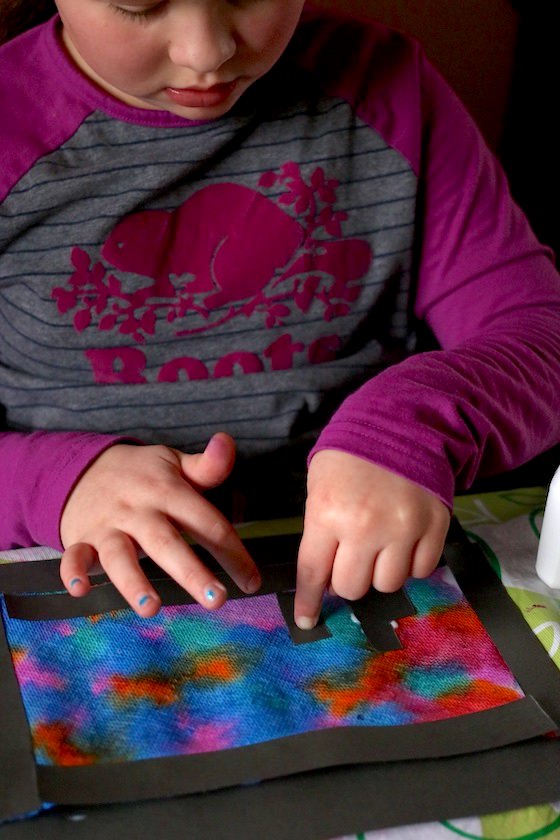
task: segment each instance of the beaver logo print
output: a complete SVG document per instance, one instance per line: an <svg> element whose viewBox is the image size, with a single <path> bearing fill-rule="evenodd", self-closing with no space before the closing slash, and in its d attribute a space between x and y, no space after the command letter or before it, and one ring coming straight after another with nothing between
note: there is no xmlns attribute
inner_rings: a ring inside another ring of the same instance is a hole
<svg viewBox="0 0 560 840"><path fill-rule="evenodd" d="M144 358L140 348L163 321L173 325L177 337L207 332L235 318L259 319L266 328L281 326L295 310L305 314L315 302L325 322L346 314L361 292L360 280L365 276L372 262L371 248L365 240L342 237L342 225L348 215L335 207L338 181L326 177L322 168L316 168L306 182L297 163L287 163L276 172L264 172L259 181L260 192L240 184L222 183L202 187L174 211L155 209L136 212L120 220L101 247L102 261L94 261L84 249L74 246L70 257L74 270L65 286L53 289L53 297L61 315L72 313L74 328L79 332L94 329L129 336L136 352L129 360ZM98 379L106 366L105 350L85 351ZM119 347L121 358L126 361L126 348ZM146 381L135 376L131 381Z"/></svg>

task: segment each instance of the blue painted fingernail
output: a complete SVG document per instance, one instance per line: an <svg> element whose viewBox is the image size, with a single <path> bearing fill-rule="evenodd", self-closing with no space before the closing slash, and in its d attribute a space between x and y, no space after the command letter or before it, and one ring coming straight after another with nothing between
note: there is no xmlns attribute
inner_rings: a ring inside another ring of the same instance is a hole
<svg viewBox="0 0 560 840"><path fill-rule="evenodd" d="M139 606L143 606L148 602L152 600L152 596L147 594L142 596L141 596L138 602Z"/></svg>
<svg viewBox="0 0 560 840"><path fill-rule="evenodd" d="M210 602L214 602L217 598L220 591L224 594L227 590L220 582L215 582L214 584L208 587L205 591L205 596L206 600Z"/></svg>
<svg viewBox="0 0 560 840"><path fill-rule="evenodd" d="M77 584L82 582L81 579L82 578L77 577L73 579L72 579L69 584L71 588L75 586Z"/></svg>

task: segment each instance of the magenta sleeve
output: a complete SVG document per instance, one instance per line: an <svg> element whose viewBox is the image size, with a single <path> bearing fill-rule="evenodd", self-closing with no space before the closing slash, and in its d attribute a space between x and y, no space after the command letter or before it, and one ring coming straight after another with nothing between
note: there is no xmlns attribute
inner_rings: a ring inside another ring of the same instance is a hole
<svg viewBox="0 0 560 840"><path fill-rule="evenodd" d="M549 251L538 243L520 209L512 202L505 176L460 103L429 64L422 63L423 123L420 131L395 124L393 137L423 137L418 175L421 183L423 226L419 252L415 315L428 324L442 349L414 356L375 377L345 401L323 432L310 457L321 449L338 449L363 457L402 475L436 494L451 508L454 491L468 488L475 478L512 469L560 440L560 282ZM402 109L410 121L415 118L409 109Z"/></svg>
<svg viewBox="0 0 560 840"><path fill-rule="evenodd" d="M0 497L2 501L2 512L0 518L0 549L44 545L58 549L62 548L59 532L59 521L68 496L79 477L94 459L110 446L124 439L119 437L85 432L81 433L37 432L28 433L6 432L0 434Z"/></svg>

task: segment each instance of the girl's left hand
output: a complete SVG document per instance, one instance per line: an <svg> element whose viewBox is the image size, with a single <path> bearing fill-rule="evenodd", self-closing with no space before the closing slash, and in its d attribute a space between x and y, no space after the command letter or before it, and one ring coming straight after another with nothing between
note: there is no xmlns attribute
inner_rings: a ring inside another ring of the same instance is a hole
<svg viewBox="0 0 560 840"><path fill-rule="evenodd" d="M295 605L295 622L301 629L311 629L317 623L325 590L330 589L340 596L354 601L365 595L371 586L382 592L392 592L400 588L409 576L427 577L439 563L450 521L450 511L435 495L399 475L363 459L340 451L322 450L311 459L308 475L308 496L306 504L303 535L299 551Z"/></svg>

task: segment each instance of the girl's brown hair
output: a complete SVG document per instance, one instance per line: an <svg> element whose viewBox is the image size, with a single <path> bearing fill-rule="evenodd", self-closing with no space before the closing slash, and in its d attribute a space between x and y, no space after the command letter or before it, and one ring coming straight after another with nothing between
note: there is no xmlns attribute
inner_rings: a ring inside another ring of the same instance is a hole
<svg viewBox="0 0 560 840"><path fill-rule="evenodd" d="M56 13L56 8L53 0L0 0L1 7L0 14L0 44L36 25L43 22Z"/></svg>

